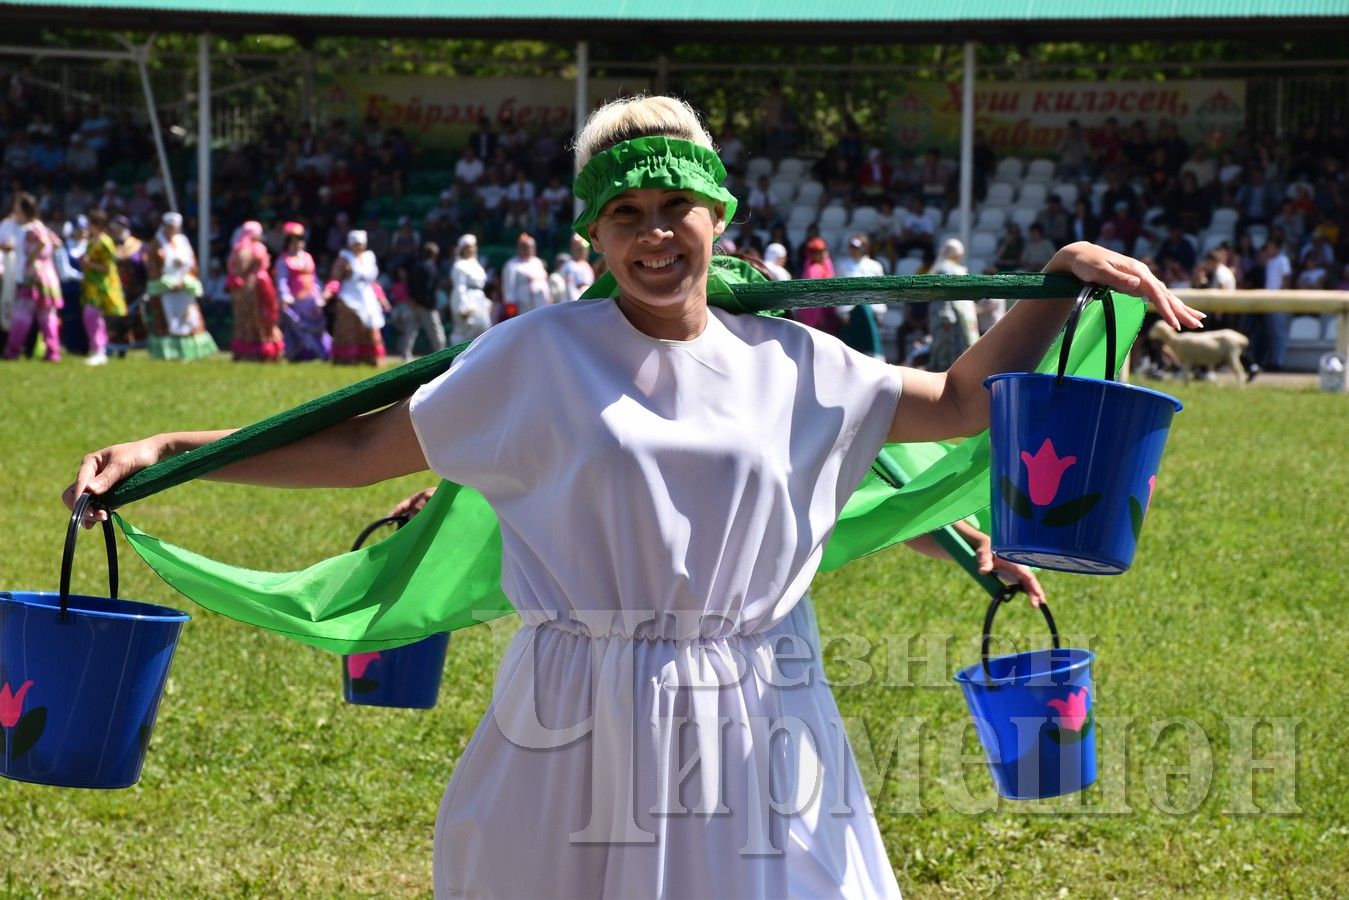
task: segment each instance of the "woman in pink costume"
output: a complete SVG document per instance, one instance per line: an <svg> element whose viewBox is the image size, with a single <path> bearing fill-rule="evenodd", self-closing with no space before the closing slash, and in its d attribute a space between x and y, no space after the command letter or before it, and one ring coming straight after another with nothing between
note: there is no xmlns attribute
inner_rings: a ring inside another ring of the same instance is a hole
<svg viewBox="0 0 1349 900"><path fill-rule="evenodd" d="M331 350L331 336L327 333L323 298L316 281L314 260L305 248L305 228L300 222L287 222L283 228L285 239L283 252L276 261L274 280L280 302L280 324L283 331L287 358L291 361L324 360L329 358Z"/></svg>
<svg viewBox="0 0 1349 900"><path fill-rule="evenodd" d="M58 239L39 218L37 204L32 195L25 193L20 195L16 203L25 248L24 263L4 355L5 360L18 357L35 322L45 342L45 360L53 362L61 360L58 311L63 307L61 287L54 263L54 252Z"/></svg>

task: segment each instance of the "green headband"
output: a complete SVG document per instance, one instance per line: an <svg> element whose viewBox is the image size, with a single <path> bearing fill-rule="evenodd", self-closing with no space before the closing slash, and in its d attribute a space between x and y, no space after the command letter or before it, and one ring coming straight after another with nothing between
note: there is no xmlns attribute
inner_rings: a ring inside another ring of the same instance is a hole
<svg viewBox="0 0 1349 900"><path fill-rule="evenodd" d="M690 191L710 201L725 204L725 220L730 221L738 204L734 196L721 185L727 173L716 153L710 149L688 141L660 136L649 136L625 141L604 152L594 155L576 178L572 193L585 202L585 208L574 223L574 231L586 239L591 238L586 228L592 224L609 201L626 191L637 189L658 189Z"/></svg>

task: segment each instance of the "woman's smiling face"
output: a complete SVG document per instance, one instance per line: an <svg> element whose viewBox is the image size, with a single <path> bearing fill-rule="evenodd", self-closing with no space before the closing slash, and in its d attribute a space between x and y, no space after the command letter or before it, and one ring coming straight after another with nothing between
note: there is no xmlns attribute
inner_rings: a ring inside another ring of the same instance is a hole
<svg viewBox="0 0 1349 900"><path fill-rule="evenodd" d="M681 304L695 295L705 300L707 274L714 240L724 229L721 207L689 191L658 189L635 189L627 191L610 201L590 229L593 245L604 255L609 271L613 272L624 298L650 307L669 307Z"/></svg>

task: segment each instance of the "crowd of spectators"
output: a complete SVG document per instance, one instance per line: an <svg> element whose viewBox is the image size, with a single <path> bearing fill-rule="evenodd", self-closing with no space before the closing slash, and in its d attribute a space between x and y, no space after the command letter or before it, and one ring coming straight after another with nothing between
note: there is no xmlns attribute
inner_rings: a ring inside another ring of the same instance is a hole
<svg viewBox="0 0 1349 900"><path fill-rule="evenodd" d="M1343 125L1306 125L1288 142L1242 132L1222 146L1186 142L1172 122L1157 129L1110 120L1097 129L1068 124L1054 158L1030 163L999 158L980 133L975 139L973 179L978 221L961 261L975 271L1037 270L1069 240L1090 240L1143 259L1172 287L1349 288L1349 211L1344 184L1348 143ZM413 276L423 279L428 245L433 247L442 312L465 234L478 245L496 320L523 305L507 296L507 260L525 235L541 263L531 269L537 296L552 271L555 290L578 251L570 244L571 198L568 135L484 119L458 152L420 151L397 129L337 119L319 125L275 118L252 143L229 146L215 153L210 253L201 271L208 320L228 317L227 261L241 225L255 219L273 259L283 251L289 230L300 224L317 272L325 278L357 230L378 264L380 291L388 297ZM866 134L851 118L818 159L794 156L802 138L799 122L775 85L756 107L754 132L741 135L727 123L718 132L719 150L742 211L727 232L726 249L800 278L808 273L819 242L842 259L861 241L879 272L929 272L944 259L938 252L956 232L957 166L934 148L889 152L884 134ZM125 112L111 115L93 105L49 116L17 74L8 78L0 113L0 205L24 190L33 193L46 225L77 243L89 209L108 214L111 234L149 238L169 204L146 129ZM1239 324L1255 333L1257 362L1280 367L1288 322L1256 318ZM177 194L187 236L197 235L192 158L168 136L176 172L189 174ZM911 311L910 332L922 309Z"/></svg>

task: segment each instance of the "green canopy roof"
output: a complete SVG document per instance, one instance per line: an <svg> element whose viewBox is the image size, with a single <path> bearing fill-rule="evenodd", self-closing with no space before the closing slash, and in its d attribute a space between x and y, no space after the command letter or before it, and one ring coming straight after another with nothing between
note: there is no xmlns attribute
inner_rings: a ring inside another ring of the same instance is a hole
<svg viewBox="0 0 1349 900"><path fill-rule="evenodd" d="M608 2L569 0L206 0L13 0L0 3L0 20L60 26L95 25L128 29L299 33L577 38L638 38L676 40L751 39L806 42L845 41L865 42L986 40L997 41L1163 37L1186 39L1208 36L1325 34L1329 19L1349 20L1349 0L1109 0L948 0L944 3L919 3L912 0L854 0L848 3L821 3L816 0L615 0Z"/></svg>

